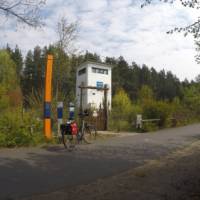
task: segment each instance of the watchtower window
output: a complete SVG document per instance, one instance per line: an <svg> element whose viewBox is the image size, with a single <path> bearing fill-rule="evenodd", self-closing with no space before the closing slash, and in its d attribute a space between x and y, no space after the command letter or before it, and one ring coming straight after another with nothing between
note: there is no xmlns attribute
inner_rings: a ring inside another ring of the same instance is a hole
<svg viewBox="0 0 200 200"><path fill-rule="evenodd" d="M86 73L86 68L84 68L80 70L79 69L78 74L79 76Z"/></svg>
<svg viewBox="0 0 200 200"><path fill-rule="evenodd" d="M107 76L108 72L108 69L104 69L92 67L92 72L95 73L106 74Z"/></svg>

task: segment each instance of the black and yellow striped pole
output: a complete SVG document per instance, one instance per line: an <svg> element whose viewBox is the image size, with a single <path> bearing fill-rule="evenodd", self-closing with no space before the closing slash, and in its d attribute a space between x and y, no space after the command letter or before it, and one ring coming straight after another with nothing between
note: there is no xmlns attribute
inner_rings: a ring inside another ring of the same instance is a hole
<svg viewBox="0 0 200 200"><path fill-rule="evenodd" d="M44 104L44 134L47 139L52 139L51 121L51 99L52 81L52 71L53 61L53 57L52 55L48 55L47 60L47 62L45 74L45 87Z"/></svg>

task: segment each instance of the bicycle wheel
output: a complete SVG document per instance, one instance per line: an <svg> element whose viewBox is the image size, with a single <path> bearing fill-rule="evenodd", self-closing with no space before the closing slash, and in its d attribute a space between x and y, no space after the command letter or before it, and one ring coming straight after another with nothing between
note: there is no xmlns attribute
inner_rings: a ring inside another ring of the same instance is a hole
<svg viewBox="0 0 200 200"><path fill-rule="evenodd" d="M65 148L69 148L67 146L67 138L65 134L63 132L62 137L62 142Z"/></svg>
<svg viewBox="0 0 200 200"><path fill-rule="evenodd" d="M77 141L78 145L82 140L83 142L83 135L82 131L79 131L76 136Z"/></svg>
<svg viewBox="0 0 200 200"><path fill-rule="evenodd" d="M96 138L97 133L96 128L90 125L87 125L85 128L83 136L84 143L85 141L87 144L91 144Z"/></svg>
<svg viewBox="0 0 200 200"><path fill-rule="evenodd" d="M64 145L64 147L70 151L75 147L75 145L73 141L73 136L72 135L68 135L62 134L62 141Z"/></svg>
<svg viewBox="0 0 200 200"><path fill-rule="evenodd" d="M97 135L97 131L95 126L93 125L88 126L90 127L90 131L93 138L96 139Z"/></svg>

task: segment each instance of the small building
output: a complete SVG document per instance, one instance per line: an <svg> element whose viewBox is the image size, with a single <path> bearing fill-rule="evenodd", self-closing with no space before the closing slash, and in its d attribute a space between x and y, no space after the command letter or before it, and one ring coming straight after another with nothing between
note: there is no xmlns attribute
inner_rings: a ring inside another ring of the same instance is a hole
<svg viewBox="0 0 200 200"><path fill-rule="evenodd" d="M107 95L107 101L108 109L111 109L111 102L112 86L111 84L112 70L111 66L105 64L87 61L79 66L77 70L76 77L76 97L78 106L80 107L81 91L80 86L89 87L93 87L95 88L93 89L86 89L86 88L82 90L82 108L84 109L93 108L98 109L103 106L104 92L103 90L94 89L97 88L102 88L106 87L108 88Z"/></svg>

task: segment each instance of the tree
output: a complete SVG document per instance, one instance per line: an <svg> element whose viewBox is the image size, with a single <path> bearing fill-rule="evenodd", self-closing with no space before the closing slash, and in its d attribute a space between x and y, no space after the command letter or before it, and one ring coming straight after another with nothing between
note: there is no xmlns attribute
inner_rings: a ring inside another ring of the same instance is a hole
<svg viewBox="0 0 200 200"><path fill-rule="evenodd" d="M195 44L197 48L196 49L198 53L200 51L200 40L199 42L200 34L200 19L198 16L198 19L191 24L187 26L183 27L175 27L174 29L170 30L167 31L168 34L171 34L175 32L183 32L185 37L186 36L189 34L192 34L195 40ZM196 0L157 0L158 1L166 3L174 3L176 1L181 1L179 2L183 5L182 6L191 8L196 9L200 9L200 1ZM143 7L156 1L156 0L144 0L144 3L140 6ZM197 63L200 63L200 55L198 54L195 57Z"/></svg>
<svg viewBox="0 0 200 200"><path fill-rule="evenodd" d="M102 61L100 57L100 56L95 53L91 53L87 51L86 52L84 57L84 61L91 61L95 62L102 63Z"/></svg>
<svg viewBox="0 0 200 200"><path fill-rule="evenodd" d="M19 83L17 79L16 72L16 66L14 62L11 58L9 54L6 50L0 50L0 112L2 108L6 108L10 105L12 106L16 106L21 104L21 91L19 87Z"/></svg>
<svg viewBox="0 0 200 200"><path fill-rule="evenodd" d="M9 51L11 58L15 63L16 65L16 69L17 77L20 81L21 72L22 74L23 62L23 57L21 51L17 45L16 46L14 50L9 49L9 47L7 47L8 52Z"/></svg>
<svg viewBox="0 0 200 200"><path fill-rule="evenodd" d="M200 83L200 74L195 77L195 82Z"/></svg>
<svg viewBox="0 0 200 200"><path fill-rule="evenodd" d="M141 104L145 104L143 103L151 101L154 99L154 95L152 90L148 85L143 85L141 88L140 92L139 90L138 98Z"/></svg>
<svg viewBox="0 0 200 200"><path fill-rule="evenodd" d="M153 101L146 102L142 105L143 115L144 119L160 119L159 123L157 124L161 127L164 126L167 120L170 116L172 112L171 105L164 101L159 101L151 100Z"/></svg>
<svg viewBox="0 0 200 200"><path fill-rule="evenodd" d="M26 97L27 96L31 93L33 93L42 94L44 87L44 82L45 64L44 57L46 57L47 56L43 54L45 53L46 55L46 50L44 53L42 50L39 46L35 46L33 53L32 51L28 51L28 52L25 59L25 68L23 69L22 78L22 87L23 93Z"/></svg>
<svg viewBox="0 0 200 200"><path fill-rule="evenodd" d="M141 86L141 69L134 61L131 66L128 68L130 68L129 75L128 80L127 78L129 91L128 93L130 97L133 101L136 101L138 96L138 92Z"/></svg>
<svg viewBox="0 0 200 200"><path fill-rule="evenodd" d="M184 32L185 37L188 33L189 33L193 35L195 39L200 37L200 20L198 17L198 20L187 26L183 27L176 27L172 30L170 30L166 33L180 32ZM176 1L180 1L181 4L185 7L193 8L195 9L199 9L200 7L200 2L197 0L157 0L158 1L166 3L174 3ZM140 6L143 7L156 1L156 0L144 0L144 3Z"/></svg>
<svg viewBox="0 0 200 200"><path fill-rule="evenodd" d="M76 50L74 46L74 41L76 40L77 36L77 30L78 24L76 23L69 23L66 17L62 17L60 20L59 22L58 20L56 31L58 35L58 39L57 46L61 51L65 51L67 53L72 53Z"/></svg>
<svg viewBox="0 0 200 200"><path fill-rule="evenodd" d="M56 32L58 36L58 41L53 45L49 46L48 50L47 51L52 53L54 57L53 80L53 85L54 89L53 89L56 101L65 99L69 94L70 89L71 85L71 80L70 73L72 69L72 67L70 64L70 55L72 55L76 50L74 43L77 37L77 31L78 27L77 23L69 23L66 17L62 17L58 22L56 28Z"/></svg>
<svg viewBox="0 0 200 200"><path fill-rule="evenodd" d="M4 16L17 19L19 22L27 25L33 27L37 27L42 25L41 16L40 14L41 8L45 3L45 0L17 0L19 1L11 0L0 0L0 15L4 15Z"/></svg>
<svg viewBox="0 0 200 200"><path fill-rule="evenodd" d="M117 63L116 59L113 57L106 57L105 62L105 63L110 65L115 66Z"/></svg>
<svg viewBox="0 0 200 200"><path fill-rule="evenodd" d="M44 84L44 73L45 69L44 69L45 67L43 61L44 58L42 56L42 51L40 47L38 46L37 46L34 48L33 57L34 73L33 78L34 82L34 86L35 90L36 90L41 93L41 91L42 91L44 87L43 88Z"/></svg>
<svg viewBox="0 0 200 200"><path fill-rule="evenodd" d="M158 0L158 1L166 3L174 3L176 1L180 1L182 5L186 7L197 8L197 9L200 8L200 2L196 0L186 0L188 1L182 0ZM142 7L152 3L154 0L145 0L145 1L142 5Z"/></svg>
<svg viewBox="0 0 200 200"><path fill-rule="evenodd" d="M180 96L181 94L180 87L180 83L178 79L177 80L176 76L173 75L172 72L171 73L170 71L166 73L165 89L165 98L163 99L168 99L172 101L176 96Z"/></svg>
<svg viewBox="0 0 200 200"><path fill-rule="evenodd" d="M184 94L183 101L186 107L190 109L192 111L198 114L199 116L200 112L200 89L199 85L195 86L196 85L191 85L191 86L184 89Z"/></svg>
<svg viewBox="0 0 200 200"><path fill-rule="evenodd" d="M121 55L116 61L116 64L113 65L112 75L113 73L112 80L112 88L113 86L112 90L113 94L116 94L116 92L118 88L123 88L127 93L127 87L128 89L130 85L126 82L128 81L130 76L128 63L125 60Z"/></svg>
<svg viewBox="0 0 200 200"><path fill-rule="evenodd" d="M0 50L0 84L6 87L8 91L9 90L15 88L17 84L16 68L15 64L11 58L7 51L3 50Z"/></svg>
<svg viewBox="0 0 200 200"><path fill-rule="evenodd" d="M149 85L150 84L151 74L149 73L151 73L149 69L146 65L143 64L141 69L140 78L140 83L143 85Z"/></svg>
<svg viewBox="0 0 200 200"><path fill-rule="evenodd" d="M33 91L34 87L34 78L35 80L34 76L35 72L34 74L34 69L33 54L31 50L29 50L26 56L25 61L25 67L23 71L22 80L22 87L23 95L26 96L27 96Z"/></svg>
<svg viewBox="0 0 200 200"><path fill-rule="evenodd" d="M112 105L112 118L114 122L114 125L117 130L117 131L121 131L122 129L127 128L128 124L129 118L132 112L132 104L130 99L128 95L123 89L119 89L116 93L114 97L113 96Z"/></svg>

